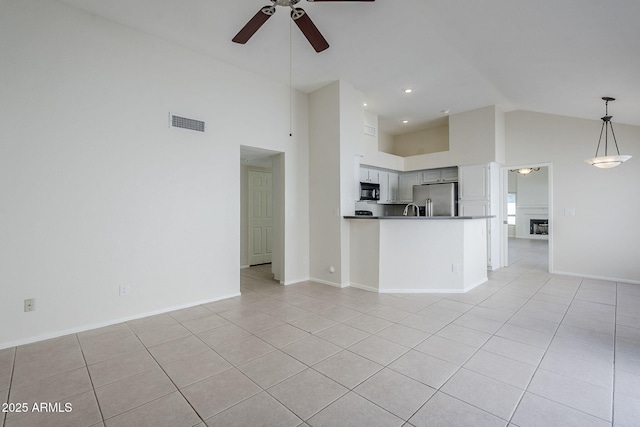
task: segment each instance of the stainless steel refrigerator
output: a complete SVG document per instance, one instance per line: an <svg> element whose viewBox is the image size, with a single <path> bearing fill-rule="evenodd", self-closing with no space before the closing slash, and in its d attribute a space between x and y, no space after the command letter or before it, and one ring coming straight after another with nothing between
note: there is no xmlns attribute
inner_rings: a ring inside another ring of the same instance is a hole
<svg viewBox="0 0 640 427"><path fill-rule="evenodd" d="M458 196L457 183L442 183L440 184L429 184L413 186L413 203L423 208L427 205L427 200L431 200L432 212L432 216L458 216L457 204Z"/></svg>

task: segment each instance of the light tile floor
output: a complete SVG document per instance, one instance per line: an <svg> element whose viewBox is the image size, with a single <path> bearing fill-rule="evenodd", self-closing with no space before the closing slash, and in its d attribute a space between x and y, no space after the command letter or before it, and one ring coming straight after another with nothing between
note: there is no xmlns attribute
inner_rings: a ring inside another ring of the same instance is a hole
<svg viewBox="0 0 640 427"><path fill-rule="evenodd" d="M352 288L339 289L309 282L283 287L269 279L268 266L242 270L242 296L121 324L0 351L0 402L27 403L28 413L17 413L15 404L0 419L5 426L372 426L640 426L640 286L547 274L546 241L512 240L509 267L490 274L490 281L466 294L380 295ZM33 412L33 403L60 402L56 412ZM64 403L70 403L73 411L64 413Z"/></svg>

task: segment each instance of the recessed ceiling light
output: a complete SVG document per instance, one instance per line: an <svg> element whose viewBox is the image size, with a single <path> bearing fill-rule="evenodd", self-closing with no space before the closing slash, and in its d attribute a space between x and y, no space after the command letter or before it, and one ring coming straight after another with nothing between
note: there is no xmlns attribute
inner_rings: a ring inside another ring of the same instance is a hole
<svg viewBox="0 0 640 427"><path fill-rule="evenodd" d="M364 104L363 102L363 106L366 107L369 105L365 102Z"/></svg>
<svg viewBox="0 0 640 427"><path fill-rule="evenodd" d="M413 90L409 88L405 88L407 89L404 89L404 93L409 94L413 92Z"/></svg>
<svg viewBox="0 0 640 427"><path fill-rule="evenodd" d="M406 120L403 120L402 123L404 124L406 124L410 121Z"/></svg>

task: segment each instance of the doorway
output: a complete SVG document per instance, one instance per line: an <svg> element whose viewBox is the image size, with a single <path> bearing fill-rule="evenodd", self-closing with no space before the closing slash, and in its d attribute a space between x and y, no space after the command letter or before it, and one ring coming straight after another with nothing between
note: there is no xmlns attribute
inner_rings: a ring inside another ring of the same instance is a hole
<svg viewBox="0 0 640 427"><path fill-rule="evenodd" d="M279 282L284 282L284 153L254 147L240 146L240 213L241 217L240 226L240 268L248 274L250 266L261 265L260 271L270 270L273 278Z"/></svg>
<svg viewBox="0 0 640 427"><path fill-rule="evenodd" d="M273 240L273 214L272 171L268 170L256 170L250 169L248 172L248 236L249 266L254 266L264 264L269 264L272 262Z"/></svg>
<svg viewBox="0 0 640 427"><path fill-rule="evenodd" d="M521 249L525 247L530 248L536 248L538 255L542 251L546 252L548 260L547 272L552 272L553 224L552 165L544 163L506 167L501 167L501 218L503 226L502 235L502 265L506 267L522 262ZM511 257L510 253L510 247L513 253Z"/></svg>

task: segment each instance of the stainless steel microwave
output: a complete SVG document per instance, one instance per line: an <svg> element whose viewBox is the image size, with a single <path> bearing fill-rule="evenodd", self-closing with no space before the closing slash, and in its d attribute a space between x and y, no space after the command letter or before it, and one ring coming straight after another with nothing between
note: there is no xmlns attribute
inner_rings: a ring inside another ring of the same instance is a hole
<svg viewBox="0 0 640 427"><path fill-rule="evenodd" d="M379 184L371 183L360 183L360 200L367 201L376 201L380 199L380 188Z"/></svg>

